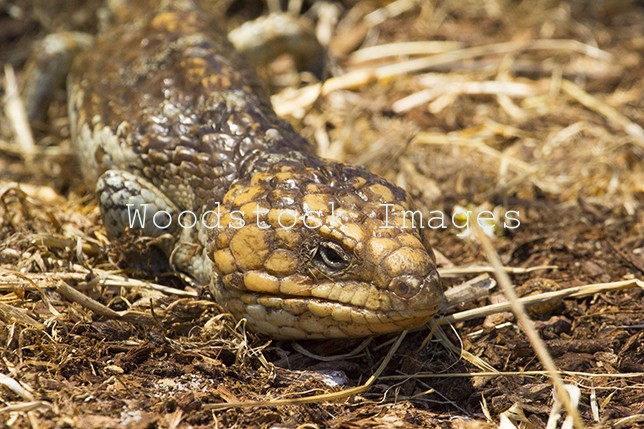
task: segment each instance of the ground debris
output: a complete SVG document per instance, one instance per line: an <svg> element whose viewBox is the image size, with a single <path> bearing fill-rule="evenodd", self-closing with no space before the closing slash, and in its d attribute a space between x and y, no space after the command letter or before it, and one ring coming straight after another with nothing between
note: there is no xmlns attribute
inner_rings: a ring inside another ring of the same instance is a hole
<svg viewBox="0 0 644 429"><path fill-rule="evenodd" d="M491 239L516 286L523 285L524 297L578 286L631 281L634 287L557 300L529 314L566 383L580 388L579 413L588 426L638 425L644 405L644 290L640 285L644 274L644 80L644 10L638 1L393 1L335 1L339 15L330 46L330 79L322 85L278 61L269 82L277 107L303 134L318 144L321 154L340 161L360 163L409 190L423 213L438 210L451 214L459 207L497 212L520 211L520 228L492 228ZM71 149L64 90L60 89L49 107L47 123L33 124L34 145L26 153L15 137L6 102L0 114L0 420L15 427L141 428L150 427L299 427L359 428L420 427L495 428L506 417L521 427L545 427L553 406L552 386L525 335L509 311L456 322L454 328L428 338L428 330L408 334L386 368L369 390L343 400L271 407L212 409L213 404L290 399L337 392L362 385L377 369L396 338L291 344L254 336L211 301L207 293L161 263L125 268L126 251L107 240L91 191L79 176ZM95 31L98 2L38 2L15 0L0 11L0 59L13 67L20 82L28 45L55 29ZM453 226L428 232L444 267L452 273L444 278L445 286L459 285L485 271L486 259L474 235L460 236ZM228 1L232 23L261 14L258 2ZM494 290L459 308L464 311L506 300ZM132 250L147 249L147 242L132 241Z"/></svg>

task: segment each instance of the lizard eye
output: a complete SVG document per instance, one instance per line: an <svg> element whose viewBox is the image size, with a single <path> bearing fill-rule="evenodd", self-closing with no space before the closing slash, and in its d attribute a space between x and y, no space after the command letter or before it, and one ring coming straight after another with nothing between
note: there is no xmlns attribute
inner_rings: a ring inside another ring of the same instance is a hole
<svg viewBox="0 0 644 429"><path fill-rule="evenodd" d="M335 272L340 271L348 267L349 265L350 258L346 251L339 245L331 242L325 242L319 244L314 253L313 261L317 268L327 272Z"/></svg>

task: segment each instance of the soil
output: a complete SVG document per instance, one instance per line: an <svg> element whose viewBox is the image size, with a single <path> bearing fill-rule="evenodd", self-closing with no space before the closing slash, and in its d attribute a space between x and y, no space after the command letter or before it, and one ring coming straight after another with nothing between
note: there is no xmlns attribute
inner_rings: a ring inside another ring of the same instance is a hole
<svg viewBox="0 0 644 429"><path fill-rule="evenodd" d="M340 78L353 70L403 66L410 60L451 52L454 58L347 85L291 110L286 116L305 136L318 143L322 156L363 165L408 189L423 214L439 209L450 216L460 210L491 210L499 220L489 237L505 267L530 269L509 274L519 293L526 295L587 285L621 282L626 285L578 297L569 297L528 313L565 383L579 390L578 412L587 427L644 427L644 212L644 7L638 1L403 1L349 0L332 4L339 20L330 24L329 74ZM56 89L46 122L32 125L37 155L26 154L16 139L5 103L0 122L0 427L77 428L297 427L301 428L496 427L506 418L520 428L545 427L554 407L553 386L535 349L511 312L506 311L407 334L393 356L388 356L397 336L337 341L283 342L256 335L226 315L201 286L157 263L125 264L146 245L137 242L112 244L106 236L90 185L81 179L70 141L64 87ZM66 30L95 32L100 1L59 1L17 0L0 2L0 60L22 79L31 45L50 32ZM447 290L483 273L490 264L477 237L447 222L447 228L427 229L442 268L457 272L442 278ZM262 72L278 100L289 99L316 78L294 72L288 59L280 58ZM391 55L364 61L355 54L365 47L412 41L444 41L442 45L406 55L398 46ZM307 397L363 385L383 361L388 364L368 390L331 400L272 406L271 401ZM266 12L257 1L210 2L226 9L232 26ZM505 300L498 286L477 299L446 311L441 317ZM518 211L518 228L502 227L511 211ZM465 49L478 46L498 46L470 56ZM264 401L264 406L240 407L238 401ZM307 15L317 10L305 1ZM470 273L460 268L477 265Z"/></svg>

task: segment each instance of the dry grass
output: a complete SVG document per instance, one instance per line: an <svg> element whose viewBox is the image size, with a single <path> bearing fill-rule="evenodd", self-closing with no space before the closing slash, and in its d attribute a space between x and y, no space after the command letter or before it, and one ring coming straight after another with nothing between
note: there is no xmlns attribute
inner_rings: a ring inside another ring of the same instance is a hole
<svg viewBox="0 0 644 429"><path fill-rule="evenodd" d="M321 154L338 160L362 163L408 189L421 209L453 213L458 207L502 213L520 206L524 223L519 231L457 236L454 230L432 232L446 285L464 284L465 296L452 292L449 310L422 332L349 344L291 345L259 339L206 298L201 288L180 274L123 269L124 249L106 239L93 198L74 172L63 96L52 103L49 123L27 126L12 67L5 67L4 104L0 125L0 368L0 420L16 427L158 427L280 425L307 427L389 427L402 421L405 426L507 427L555 426L561 408L577 427L600 425L627 427L640 424L644 379L641 325L644 263L644 161L643 48L644 11L633 2L519 2L380 1L361 0L343 8L326 9L321 31L331 32L332 76L321 84L283 73L273 79L275 108L320 146ZM513 286L543 276L563 287L517 298ZM523 310L523 306L554 303L544 315ZM501 302L493 289L496 283L483 273L493 273L508 299ZM334 383L327 371L341 372L351 381ZM567 393L572 385L580 396L577 405ZM145 243L133 242L132 249L144 249ZM291 11L301 10L299 2L291 2ZM64 8L44 12L72 13Z"/></svg>

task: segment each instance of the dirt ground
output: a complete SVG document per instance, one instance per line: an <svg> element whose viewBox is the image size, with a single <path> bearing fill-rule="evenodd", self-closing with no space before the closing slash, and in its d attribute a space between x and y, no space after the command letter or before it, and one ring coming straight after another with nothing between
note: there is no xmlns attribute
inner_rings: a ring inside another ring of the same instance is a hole
<svg viewBox="0 0 644 429"><path fill-rule="evenodd" d="M501 217L512 211L519 212L520 227L511 230L499 223L489 237L519 292L533 294L576 287L583 292L528 312L565 384L576 387L580 397L575 407L587 427L644 427L644 213L644 5L628 0L570 1L412 1L348 0L303 7L331 32L328 69L333 81L312 101L304 95L316 88L314 76L294 73L288 59L279 59L265 72L280 112L319 146L321 155L366 166L409 190L423 214L432 211L489 210ZM139 250L135 242L129 252L106 238L90 185L81 179L70 143L64 87L55 93L46 122L32 125L36 149L30 151L12 125L15 121L4 102L0 121L0 427L67 428L297 427L302 428L497 427L501 421L523 428L544 428L554 407L553 385L527 336L508 310L449 323L447 316L505 301L497 286L474 301L447 309L430 329L407 334L396 349L396 336L346 341L277 342L246 331L209 299L208 293L181 275L123 263ZM101 1L0 0L0 62L12 66L20 83L31 45L46 34L58 30L96 31L96 13ZM446 290L492 270L478 238L451 226L429 232L439 258ZM217 2L220 13L225 6L231 27L266 12L257 1ZM311 399L309 403L275 405L273 401L303 398L339 391L338 400ZM384 361L386 365L367 389L343 395L345 389L364 385ZM263 401L265 406L242 407L236 402ZM5 66L4 99L12 91ZM413 40L433 43L389 45Z"/></svg>

